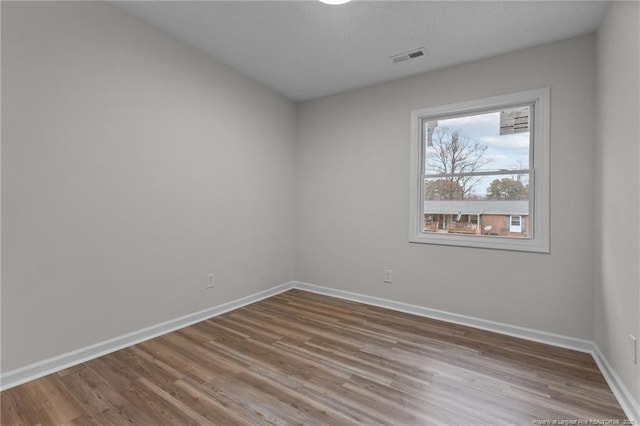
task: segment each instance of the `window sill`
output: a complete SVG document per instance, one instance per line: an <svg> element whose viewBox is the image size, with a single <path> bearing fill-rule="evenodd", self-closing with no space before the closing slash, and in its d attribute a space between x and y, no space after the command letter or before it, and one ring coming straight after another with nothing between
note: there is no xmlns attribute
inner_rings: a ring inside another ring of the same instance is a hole
<svg viewBox="0 0 640 426"><path fill-rule="evenodd" d="M496 236L450 234L444 233L424 234L420 234L412 235L409 239L409 243L429 244L476 248L539 253L550 253L548 241L541 241L540 239L524 238L521 239Z"/></svg>

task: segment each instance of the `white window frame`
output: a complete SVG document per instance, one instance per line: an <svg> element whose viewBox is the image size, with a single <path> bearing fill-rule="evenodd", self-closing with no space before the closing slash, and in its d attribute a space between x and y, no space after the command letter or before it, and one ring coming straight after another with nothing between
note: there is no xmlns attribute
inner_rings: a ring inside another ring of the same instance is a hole
<svg viewBox="0 0 640 426"><path fill-rule="evenodd" d="M520 233L522 232L522 216L520 215L510 215L509 220L509 232ZM515 217L516 217L520 218L518 222L519 224L516 228L513 224L513 220Z"/></svg>
<svg viewBox="0 0 640 426"><path fill-rule="evenodd" d="M409 232L409 242L414 243L434 244L519 251L546 253L550 252L550 111L550 88L547 87L451 104L414 110L411 113L410 179ZM424 213L422 172L423 164L423 121L451 116L460 116L483 113L487 111L503 109L531 103L533 109L532 144L530 148L531 168L529 207L531 221L528 238L513 238L494 236L423 232Z"/></svg>

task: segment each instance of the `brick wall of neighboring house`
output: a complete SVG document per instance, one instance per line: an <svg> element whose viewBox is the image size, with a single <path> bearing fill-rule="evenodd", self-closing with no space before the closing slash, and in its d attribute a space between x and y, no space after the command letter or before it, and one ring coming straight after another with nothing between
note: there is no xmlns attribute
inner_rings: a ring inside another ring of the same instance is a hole
<svg viewBox="0 0 640 426"><path fill-rule="evenodd" d="M506 215L481 215L481 226L483 230L485 226L492 225L491 233L505 236L516 237L525 237L529 232L529 220L528 216L522 216L521 222L522 232L519 233L515 232L509 232L509 222L510 216Z"/></svg>
<svg viewBox="0 0 640 426"><path fill-rule="evenodd" d="M431 214L425 214L424 231L429 232L445 232L450 228L450 223L457 222L466 227L472 229L476 229L476 234L484 233L484 227L488 225L492 226L490 233L503 236L516 237L526 237L529 232L530 223L528 216L521 216L521 224L522 232L510 232L510 227L509 225L510 215L487 214L481 215L479 226L471 223L470 215L462 215L459 221L454 220L457 215ZM476 216L473 215L474 222Z"/></svg>

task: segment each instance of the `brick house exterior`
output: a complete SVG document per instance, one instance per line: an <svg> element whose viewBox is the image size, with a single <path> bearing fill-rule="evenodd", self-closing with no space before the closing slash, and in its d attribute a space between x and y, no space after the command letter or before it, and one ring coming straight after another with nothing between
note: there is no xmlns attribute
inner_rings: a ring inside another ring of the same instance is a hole
<svg viewBox="0 0 640 426"><path fill-rule="evenodd" d="M494 235L525 238L530 235L529 200L509 200L505 201L483 200L426 200L424 204L424 232L442 232L484 235Z"/></svg>

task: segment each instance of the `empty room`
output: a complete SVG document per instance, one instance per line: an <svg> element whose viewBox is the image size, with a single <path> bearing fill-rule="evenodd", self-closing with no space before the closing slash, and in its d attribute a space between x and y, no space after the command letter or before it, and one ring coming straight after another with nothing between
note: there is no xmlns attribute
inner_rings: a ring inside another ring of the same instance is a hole
<svg viewBox="0 0 640 426"><path fill-rule="evenodd" d="M1 198L0 425L378 425L631 425L640 422L640 7L639 1L391 1L341 0L251 1L1 1Z"/></svg>

